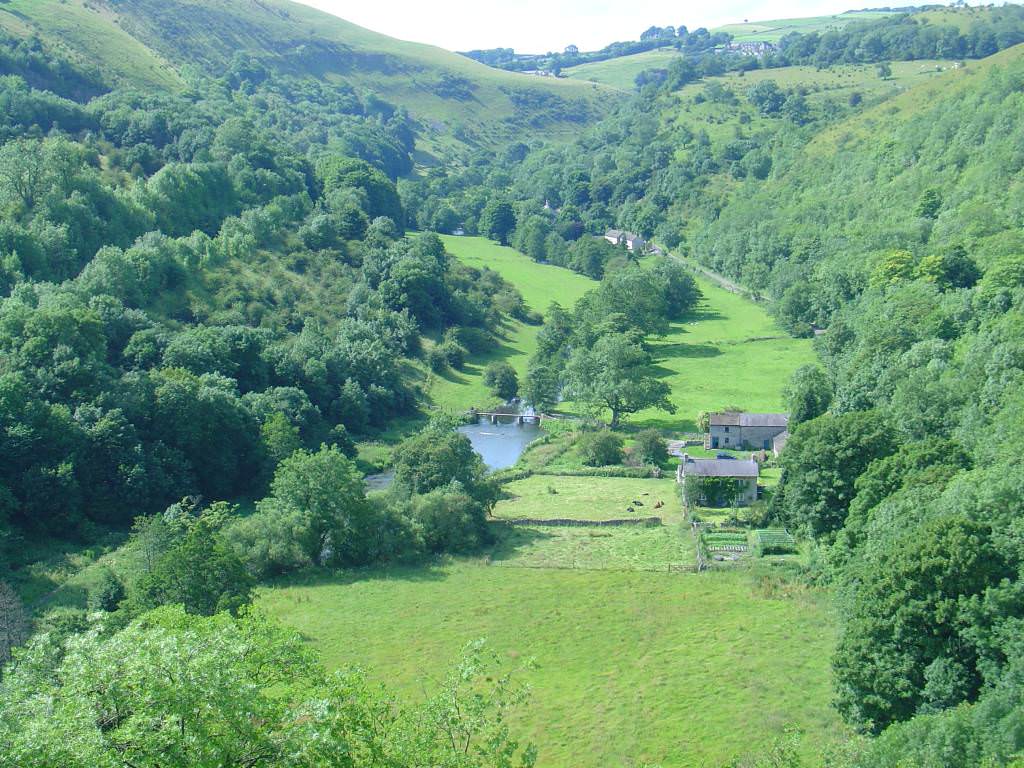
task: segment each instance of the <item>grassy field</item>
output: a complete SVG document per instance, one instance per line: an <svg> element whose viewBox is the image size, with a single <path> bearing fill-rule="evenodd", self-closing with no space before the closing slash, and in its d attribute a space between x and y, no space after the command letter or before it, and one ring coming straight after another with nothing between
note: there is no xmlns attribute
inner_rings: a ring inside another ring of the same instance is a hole
<svg viewBox="0 0 1024 768"><path fill-rule="evenodd" d="M583 527L517 526L504 532L489 561L490 566L512 568L537 568L583 570L642 571L668 572L671 568L690 570L695 562L694 543L688 529L677 524L652 527L631 526L615 527Z"/></svg>
<svg viewBox="0 0 1024 768"><path fill-rule="evenodd" d="M585 293L596 285L595 281L565 269L537 263L522 254L482 237L465 237L443 236L447 251L467 265L480 268L486 266L496 271L516 286L531 309L543 313L553 300L569 308ZM483 407L493 402L494 398L483 384L482 377L484 367L493 360L506 360L514 366L521 377L525 376L527 361L536 349L536 337L540 327L516 321L506 324L500 343L487 353L471 356L463 371L449 371L443 375L430 375L427 391L433 405L457 412L476 406Z"/></svg>
<svg viewBox="0 0 1024 768"><path fill-rule="evenodd" d="M705 299L689 321L675 325L666 338L652 340L651 347L656 359L656 370L672 387L671 398L678 408L676 415L653 411L643 412L628 419L630 424L673 431L694 431L697 412L734 405L750 410L774 411L782 408L782 389L794 369L814 359L810 341L788 337L760 306L703 280L698 281ZM568 308L596 282L565 269L536 263L524 255L481 238L446 237L446 248L459 259L473 266L488 265L520 289L529 307L543 311L553 299ZM522 376L527 360L535 348L538 327L515 323L509 326L501 345L488 355L474 357L464 371L433 378L429 393L433 403L458 411L492 399L482 383L482 367L492 359L508 359Z"/></svg>
<svg viewBox="0 0 1024 768"><path fill-rule="evenodd" d="M805 34L815 32L822 33L827 31L840 29L852 23L875 20L894 13L887 11L848 11L843 13L826 16L734 23L715 28L712 32L725 32L733 36L734 42L752 42L756 41L777 42L785 35L794 32Z"/></svg>
<svg viewBox="0 0 1024 768"><path fill-rule="evenodd" d="M743 571L700 575L642 571L584 570L489 566L477 561L462 560L434 567L385 569L343 577L313 578L261 591L259 606L303 633L333 668L357 663L408 696L421 696L466 643L480 636L510 662L534 656L538 667L525 675L532 688L531 701L515 714L510 726L539 746L539 766L632 766L652 761L667 768L720 764L735 755L765 745L788 724L802 728L806 753L819 749L839 727L830 707L828 656L834 639L828 615L816 594L802 591L786 599L777 599ZM638 553L654 550L647 538L663 531L627 532L621 543L636 537ZM520 566L533 565L534 545L524 545ZM573 553L572 541L557 544L564 556Z"/></svg>
<svg viewBox="0 0 1024 768"><path fill-rule="evenodd" d="M588 63L564 69L562 73L569 78L600 83L607 86L627 91L635 90L635 77L645 70L656 68L666 69L671 61L680 56L679 52L672 48L654 50L597 62Z"/></svg>
<svg viewBox="0 0 1024 768"><path fill-rule="evenodd" d="M783 409L782 391L792 372L802 364L813 362L815 358L810 340L792 338L783 332L761 306L698 278L704 298L691 320L673 326L672 332L664 338L652 340L650 344L658 372L671 388L670 398L677 408L675 416L659 411L645 411L630 417L629 422L637 427L653 427L666 430L696 431L696 415L701 411L734 406L754 412L775 412Z"/></svg>
<svg viewBox="0 0 1024 768"><path fill-rule="evenodd" d="M672 479L653 480L610 477L591 477L535 475L504 485L507 497L496 505L493 515L498 518L529 518L533 519L560 518L595 520L622 519L657 516L668 522L679 522L681 518L681 507L678 488ZM653 508L659 500L664 504L660 509ZM641 506L634 505L633 501L641 501ZM633 512L627 511L630 506L635 507Z"/></svg>

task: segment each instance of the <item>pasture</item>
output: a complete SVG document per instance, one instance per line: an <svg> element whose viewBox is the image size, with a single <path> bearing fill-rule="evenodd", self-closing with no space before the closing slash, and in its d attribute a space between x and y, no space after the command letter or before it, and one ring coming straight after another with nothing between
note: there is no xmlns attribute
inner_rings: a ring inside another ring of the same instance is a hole
<svg viewBox="0 0 1024 768"><path fill-rule="evenodd" d="M678 411L673 415L652 409L630 416L629 423L637 427L650 427L671 431L696 431L696 416L701 411L736 406L749 411L772 412L783 410L782 390L795 368L815 360L810 340L793 338L780 329L763 307L698 277L698 283L704 298L690 318L674 325L666 337L649 340L658 374L671 386L670 398Z"/></svg>
<svg viewBox="0 0 1024 768"><path fill-rule="evenodd" d="M697 412L733 405L758 412L782 410L782 390L795 368L815 360L809 339L793 339L780 329L762 306L698 278L704 298L690 318L674 325L667 337L650 340L658 374L672 387L671 399L678 409L675 415L653 410L633 415L626 422L637 427L653 427L669 431L694 431ZM472 266L489 266L519 288L530 308L543 312L553 299L568 308L597 282L566 269L537 263L514 250L477 237L444 237L446 248L457 258ZM483 367L492 360L506 359L524 376L527 360L535 349L538 327L517 322L507 325L505 337L488 354L471 357L465 370L432 377L428 390L433 403L456 411L493 401L482 382Z"/></svg>
<svg viewBox="0 0 1024 768"><path fill-rule="evenodd" d="M681 505L678 487L673 479L660 480L607 477L532 475L534 476L504 484L505 497L494 507L493 516L500 519L534 519L557 518L599 520L660 517L667 522L679 522L681 518ZM663 505L659 508L655 508L659 501Z"/></svg>
<svg viewBox="0 0 1024 768"><path fill-rule="evenodd" d="M840 29L852 23L872 21L894 13L893 11L872 11L852 11L826 16L759 21L728 24L715 28L711 32L724 32L732 35L735 42L751 42L760 41L777 43L784 35L795 32L803 34L818 33Z"/></svg>
<svg viewBox="0 0 1024 768"><path fill-rule="evenodd" d="M520 291L530 309L543 313L554 300L564 307L570 307L586 292L597 285L595 281L566 269L536 262L522 254L482 237L441 236L447 251L465 264L476 268L489 267L500 274ZM490 361L505 360L514 366L521 379L525 376L528 359L536 349L536 339L540 326L513 321L506 323L499 341L487 352L470 356L464 369L459 371L450 370L443 374L429 374L427 384L428 395L433 405L456 412L492 404L496 401L482 381L483 370Z"/></svg>
<svg viewBox="0 0 1024 768"><path fill-rule="evenodd" d="M673 48L662 48L603 61L587 63L564 69L562 74L572 79L594 82L629 92L635 89L635 79L642 71L650 69L666 69L670 62L681 55Z"/></svg>
<svg viewBox="0 0 1024 768"><path fill-rule="evenodd" d="M655 763L668 768L721 764L735 756L764 746L787 725L804 731L802 747L808 757L839 732L839 720L828 705L831 696L828 659L835 637L822 597L801 588L778 600L777 590L739 570L700 575L650 571L638 560L629 571L538 567L538 548L549 545L546 559L574 554L581 533L563 534L529 528L516 534L534 540L495 550L508 556L493 565L463 558L432 566L387 568L341 576L311 576L262 590L258 606L305 635L331 668L360 665L407 696L422 697L469 641L482 637L512 665L532 656L537 668L522 674L532 688L531 700L514 714L509 726L539 747L538 766L592 768ZM616 530L603 540L620 542L614 563L627 560L632 536L636 554L664 551L647 537L668 534L660 529Z"/></svg>
<svg viewBox="0 0 1024 768"><path fill-rule="evenodd" d="M920 84L948 78L954 73L953 62L936 60L896 61L891 63L892 76L884 79L878 76L876 64L836 65L822 70L809 65L757 70L743 73L734 72L688 84L672 96L676 105L674 109L666 109L663 114L666 129L670 131L684 128L695 133L705 131L715 144L734 139L737 130L756 132L781 118L763 116L746 100L746 93L752 86L769 79L784 89L801 88L805 90L808 103L812 108L830 111L845 108L853 94L859 94L865 105L889 99L905 92ZM712 84L724 86L736 96L735 103L707 99L707 87Z"/></svg>

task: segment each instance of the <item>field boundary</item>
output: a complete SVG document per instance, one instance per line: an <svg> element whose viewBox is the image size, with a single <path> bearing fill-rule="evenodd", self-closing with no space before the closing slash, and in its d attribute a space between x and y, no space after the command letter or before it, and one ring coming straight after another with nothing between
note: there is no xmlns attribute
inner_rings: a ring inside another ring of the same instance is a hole
<svg viewBox="0 0 1024 768"><path fill-rule="evenodd" d="M648 517L646 518L635 518L600 520L585 520L565 518L544 519L526 518L492 518L492 520L509 524L515 526L540 526L563 527L608 527L631 526L659 527L664 523L661 517Z"/></svg>
<svg viewBox="0 0 1024 768"><path fill-rule="evenodd" d="M495 561L490 557L486 557L483 562L488 567L533 570L581 571L592 572L639 573L657 573L661 572L672 573L697 573L697 568L694 564L680 563L669 563L656 567L636 567L622 568L597 567L569 564L534 564L514 563L510 561Z"/></svg>

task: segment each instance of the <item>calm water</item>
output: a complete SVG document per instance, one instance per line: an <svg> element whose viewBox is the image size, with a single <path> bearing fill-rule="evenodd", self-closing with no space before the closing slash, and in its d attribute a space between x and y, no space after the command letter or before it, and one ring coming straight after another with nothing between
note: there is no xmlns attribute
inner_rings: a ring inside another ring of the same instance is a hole
<svg viewBox="0 0 1024 768"><path fill-rule="evenodd" d="M493 425L488 417L482 417L478 424L459 426L458 431L468 437L474 449L482 458L486 466L493 471L513 466L528 444L542 435L543 431L536 423L518 424L515 416L499 417L499 423ZM372 491L387 489L394 479L394 470L389 470L383 473L366 476L367 489Z"/></svg>
<svg viewBox="0 0 1024 768"><path fill-rule="evenodd" d="M480 423L459 427L458 431L468 437L475 451L480 454L486 466L493 471L513 466L528 444L542 435L542 430L536 423L517 424L515 416L500 418L505 423L491 424L489 418L481 418Z"/></svg>

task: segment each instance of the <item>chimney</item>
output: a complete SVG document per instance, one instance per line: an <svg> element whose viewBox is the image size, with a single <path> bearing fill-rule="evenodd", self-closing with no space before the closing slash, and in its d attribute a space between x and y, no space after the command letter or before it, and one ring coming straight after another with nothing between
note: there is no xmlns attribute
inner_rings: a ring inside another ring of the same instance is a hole
<svg viewBox="0 0 1024 768"><path fill-rule="evenodd" d="M691 461L689 454L684 452L682 455L683 463L687 463Z"/></svg>

